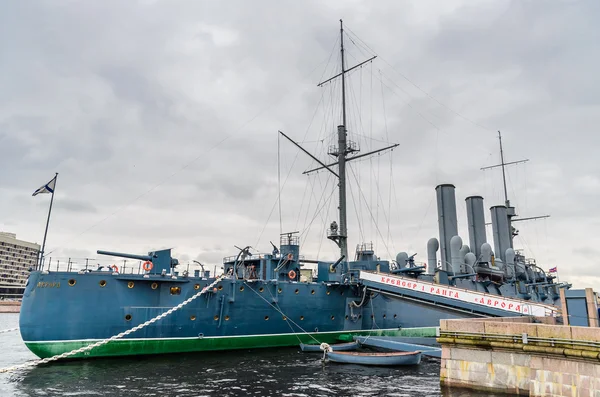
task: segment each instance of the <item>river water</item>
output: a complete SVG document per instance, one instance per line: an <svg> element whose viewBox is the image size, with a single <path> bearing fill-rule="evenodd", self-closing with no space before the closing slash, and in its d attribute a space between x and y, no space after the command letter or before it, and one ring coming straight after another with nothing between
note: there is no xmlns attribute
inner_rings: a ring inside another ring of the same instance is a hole
<svg viewBox="0 0 600 397"><path fill-rule="evenodd" d="M320 354L301 353L298 348L279 348L191 354L99 359L61 362L0 375L0 396L213 396L435 396L456 397L493 395L461 390L439 390L439 360L424 358L421 365L415 367L381 368L322 363ZM23 363L37 358L24 346L18 331L0 334L0 368ZM0 330L18 327L18 314L0 314Z"/></svg>

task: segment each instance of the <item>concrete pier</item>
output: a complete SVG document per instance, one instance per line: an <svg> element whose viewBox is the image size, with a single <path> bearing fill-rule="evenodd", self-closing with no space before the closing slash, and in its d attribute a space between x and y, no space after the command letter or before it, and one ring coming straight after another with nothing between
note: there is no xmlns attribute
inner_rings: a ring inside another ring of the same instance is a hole
<svg viewBox="0 0 600 397"><path fill-rule="evenodd" d="M556 325L556 319L551 317L518 317L505 318L442 320L440 324L440 335L437 341L442 345L442 357L440 379L441 385L505 393L515 395L544 396L600 396L600 328L591 327Z"/></svg>
<svg viewBox="0 0 600 397"><path fill-rule="evenodd" d="M19 301L0 301L0 313L19 313L20 311L21 306L21 302Z"/></svg>

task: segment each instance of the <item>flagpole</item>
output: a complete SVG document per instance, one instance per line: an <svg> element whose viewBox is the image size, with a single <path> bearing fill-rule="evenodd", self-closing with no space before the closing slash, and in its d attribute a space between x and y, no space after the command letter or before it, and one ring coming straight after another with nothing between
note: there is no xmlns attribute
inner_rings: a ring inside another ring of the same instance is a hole
<svg viewBox="0 0 600 397"><path fill-rule="evenodd" d="M54 195L58 173L55 174L54 183L54 189L52 189L52 193L51 198L49 209L45 231L44 235L42 248L39 261L39 266L37 266L41 269L43 257L44 257L44 253L47 234L50 219L52 207Z"/></svg>

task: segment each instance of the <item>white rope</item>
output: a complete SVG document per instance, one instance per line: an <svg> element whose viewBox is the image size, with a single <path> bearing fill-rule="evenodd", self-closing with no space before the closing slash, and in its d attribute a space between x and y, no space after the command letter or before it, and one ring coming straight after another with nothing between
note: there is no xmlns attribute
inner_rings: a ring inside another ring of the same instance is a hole
<svg viewBox="0 0 600 397"><path fill-rule="evenodd" d="M16 327L18 328L13 328L2 330L0 330L0 334L14 331L16 331L20 328Z"/></svg>
<svg viewBox="0 0 600 397"><path fill-rule="evenodd" d="M325 361L327 357L327 353L329 353L333 351L333 350L329 344L325 343L321 343L320 345L320 349L323 350L323 356L322 361Z"/></svg>
<svg viewBox="0 0 600 397"><path fill-rule="evenodd" d="M106 344L110 342L128 335L145 327L163 318L180 309L205 293L222 279L224 275L221 275L216 278L214 282L209 285L205 286L202 290L178 305L152 319L145 322L135 327L106 339L94 343L69 352L64 353L51 357L30 362L6 368L0 368L0 373L4 373L51 362L89 351L95 348Z"/></svg>

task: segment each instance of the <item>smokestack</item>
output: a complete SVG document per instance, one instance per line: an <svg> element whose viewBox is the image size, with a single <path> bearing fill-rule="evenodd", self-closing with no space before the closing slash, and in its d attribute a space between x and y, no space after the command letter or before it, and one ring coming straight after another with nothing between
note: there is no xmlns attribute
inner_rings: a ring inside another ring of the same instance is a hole
<svg viewBox="0 0 600 397"><path fill-rule="evenodd" d="M450 248L450 241L452 237L458 235L455 195L455 186L451 184L441 184L436 187L438 218L440 239L441 253L442 269L450 271L452 260Z"/></svg>
<svg viewBox="0 0 600 397"><path fill-rule="evenodd" d="M481 248L482 244L487 242L486 237L485 222L483 201L483 197L479 196L471 196L466 198L467 217L468 221L469 242L471 247L473 247L473 251L479 262L481 259Z"/></svg>
<svg viewBox="0 0 600 397"><path fill-rule="evenodd" d="M494 206L490 208L493 228L494 249L497 255L501 258L502 262L506 262L506 250L511 247L509 224L506 206Z"/></svg>

